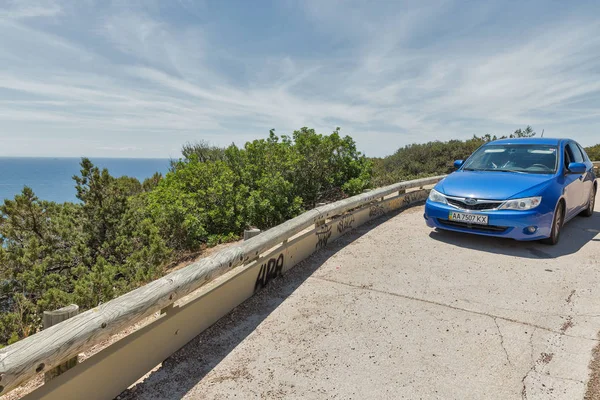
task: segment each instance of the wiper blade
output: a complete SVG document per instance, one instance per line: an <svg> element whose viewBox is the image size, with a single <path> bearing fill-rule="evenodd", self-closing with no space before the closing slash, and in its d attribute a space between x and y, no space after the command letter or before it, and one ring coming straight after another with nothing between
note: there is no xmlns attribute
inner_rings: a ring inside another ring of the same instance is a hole
<svg viewBox="0 0 600 400"><path fill-rule="evenodd" d="M500 169L496 169L495 171L506 172L520 173L523 174L527 172L515 170Z"/></svg>
<svg viewBox="0 0 600 400"><path fill-rule="evenodd" d="M502 169L489 168L485 168L487 169L479 169L476 171L481 171L492 172L490 171L497 172L506 172L523 173L527 173L523 171L514 170Z"/></svg>

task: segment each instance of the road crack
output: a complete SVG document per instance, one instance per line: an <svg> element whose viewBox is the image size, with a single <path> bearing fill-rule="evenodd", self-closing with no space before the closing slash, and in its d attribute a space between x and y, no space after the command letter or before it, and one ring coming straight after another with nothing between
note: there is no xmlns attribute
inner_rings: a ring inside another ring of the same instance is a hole
<svg viewBox="0 0 600 400"><path fill-rule="evenodd" d="M522 386L521 397L522 395L522 400L527 400L527 390L525 381L529 375L530 373L534 371L536 366L536 362L534 359L534 352L533 337L536 330L535 328L531 333L529 341L531 351L530 356L532 365L531 367L523 377L521 381Z"/></svg>
<svg viewBox="0 0 600 400"><path fill-rule="evenodd" d="M497 328L500 339L501 346L506 356L506 359L509 365L512 366L513 366L512 362L510 360L509 355L505 346L504 341L504 337L502 333L499 325L497 321L497 318L492 318Z"/></svg>
<svg viewBox="0 0 600 400"><path fill-rule="evenodd" d="M559 335L576 339L587 340L593 342L600 342L600 339L566 334L560 331L539 325L511 318L474 310L471 310L431 300L424 299L416 297L373 288L369 288L361 285L357 285L349 283L337 281L326 277L310 276L309 278L341 285L361 290L365 290L410 300L438 306L472 314L495 318L502 320L545 331Z"/></svg>

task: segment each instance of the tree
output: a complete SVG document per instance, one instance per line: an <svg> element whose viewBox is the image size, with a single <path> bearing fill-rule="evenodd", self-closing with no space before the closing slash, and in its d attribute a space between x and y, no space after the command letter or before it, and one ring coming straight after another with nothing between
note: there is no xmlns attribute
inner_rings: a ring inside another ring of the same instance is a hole
<svg viewBox="0 0 600 400"><path fill-rule="evenodd" d="M533 137L537 134L534 132L532 127L528 125L524 130L520 129L520 128L516 130L515 131L514 133L510 135L510 138L524 138Z"/></svg>
<svg viewBox="0 0 600 400"><path fill-rule="evenodd" d="M181 150L183 157L187 160L191 159L192 155L196 156L199 162L223 161L225 154L225 149L217 146L211 145L208 141L200 140L193 143L189 142L183 145Z"/></svg>
<svg viewBox="0 0 600 400"><path fill-rule="evenodd" d="M105 169L101 171L87 159L81 159L81 176L74 177L80 203L67 203L59 204L38 199L30 188L26 187L13 200L7 199L0 207L0 308L2 312L0 319L0 345L7 344L34 333L41 328L41 316L44 310L53 310L74 302L84 309L92 307L109 300L161 275L163 266L169 259L170 252L153 221L146 212L145 195L138 180L128 177L113 178Z"/></svg>
<svg viewBox="0 0 600 400"><path fill-rule="evenodd" d="M341 138L339 127L330 135L316 134L314 130L305 127L293 133L294 149L297 156L291 178L295 188L307 207L313 207L317 202L334 200L347 195L353 195L370 186L371 163L366 157L357 151L355 143L349 136Z"/></svg>
<svg viewBox="0 0 600 400"><path fill-rule="evenodd" d="M191 151L182 159L174 163L169 173L148 196L149 213L160 228L161 234L172 248L181 251L194 251L206 244L212 244L238 237L246 227L253 226L267 229L299 214L305 208L313 207L318 201L339 199L360 192L370 184L371 162L358 151L354 142L350 137L340 137L338 129L330 135L321 135L309 128L302 128L291 136L278 137L272 129L267 138L246 143L242 149L232 144L216 157L200 157L197 152Z"/></svg>
<svg viewBox="0 0 600 400"><path fill-rule="evenodd" d="M192 155L188 161L180 161L172 171L168 173L155 189L148 195L148 207L149 213L160 229L161 233L171 248L178 250L197 250L203 244L211 240L217 240L219 235L227 236L233 233L238 234L243 225L239 215L234 212L236 203L243 203L245 193L233 190L233 173L223 161L207 162L200 162L196 155Z"/></svg>
<svg viewBox="0 0 600 400"><path fill-rule="evenodd" d="M157 172L150 177L145 179L142 184L142 188L144 192L149 192L153 190L159 183L162 179L163 177L161 173Z"/></svg>
<svg viewBox="0 0 600 400"><path fill-rule="evenodd" d="M39 200L30 188L26 187L12 200L5 200L0 209L0 236L2 243L0 254L3 282L1 288L1 297L0 306L4 314L0 322L0 343L9 343L37 331L40 327L42 311L67 305L71 301L72 283L69 277L70 271L86 261L89 256L80 224L81 214L81 206L68 203L64 205Z"/></svg>

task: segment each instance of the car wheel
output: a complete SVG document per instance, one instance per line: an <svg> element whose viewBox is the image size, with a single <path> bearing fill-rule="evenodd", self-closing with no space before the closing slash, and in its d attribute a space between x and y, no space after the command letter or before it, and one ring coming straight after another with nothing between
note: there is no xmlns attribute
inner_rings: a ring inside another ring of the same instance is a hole
<svg viewBox="0 0 600 400"><path fill-rule="evenodd" d="M550 237L546 238L542 242L546 244L553 245L557 244L559 240L562 227L564 220L564 204L560 201L554 214L553 222Z"/></svg>
<svg viewBox="0 0 600 400"><path fill-rule="evenodd" d="M581 215L586 217L590 217L594 214L595 198L597 189L594 185L590 194L590 197L587 209L582 212Z"/></svg>

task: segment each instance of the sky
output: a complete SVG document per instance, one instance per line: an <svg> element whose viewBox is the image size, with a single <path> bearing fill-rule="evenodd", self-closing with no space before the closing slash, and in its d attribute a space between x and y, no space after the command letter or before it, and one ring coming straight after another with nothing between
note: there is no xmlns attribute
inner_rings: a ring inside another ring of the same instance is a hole
<svg viewBox="0 0 600 400"><path fill-rule="evenodd" d="M355 139L360 150L369 156L384 156L407 144L436 140L463 139L488 133L502 136L529 125L546 137L571 137L587 147L600 141L600 1L473 1L231 0L97 0L0 0L0 156L178 157L182 143L204 140L219 146L267 137L270 128L283 135L305 126L327 134L338 128Z"/></svg>

